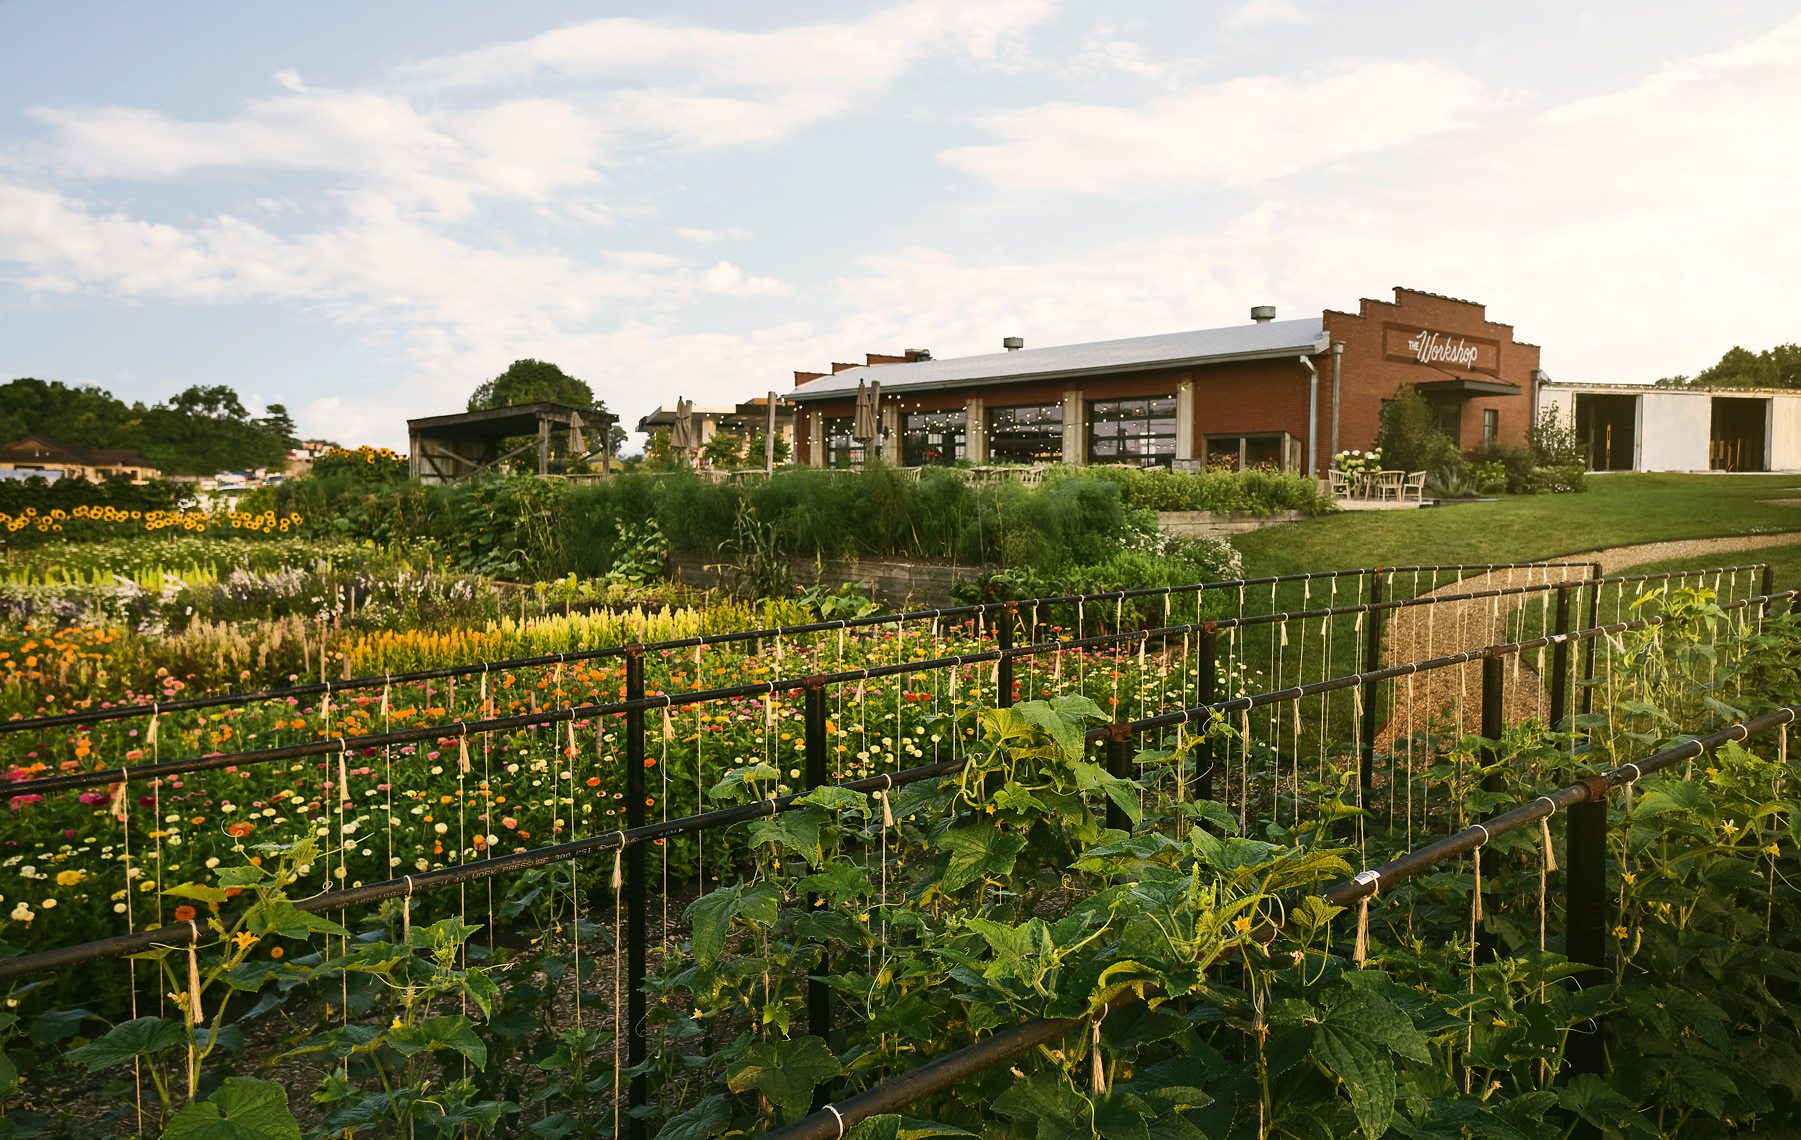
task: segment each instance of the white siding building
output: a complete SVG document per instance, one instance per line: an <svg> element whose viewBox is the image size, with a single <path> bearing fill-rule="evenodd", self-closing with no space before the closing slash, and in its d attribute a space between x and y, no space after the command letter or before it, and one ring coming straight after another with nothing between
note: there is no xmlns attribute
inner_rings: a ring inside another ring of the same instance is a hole
<svg viewBox="0 0 1801 1140"><path fill-rule="evenodd" d="M1539 408L1555 408L1572 423L1588 451L1588 468L1597 471L1801 471L1801 391L1781 389L1661 388L1646 385L1561 383L1547 382L1539 388Z"/></svg>

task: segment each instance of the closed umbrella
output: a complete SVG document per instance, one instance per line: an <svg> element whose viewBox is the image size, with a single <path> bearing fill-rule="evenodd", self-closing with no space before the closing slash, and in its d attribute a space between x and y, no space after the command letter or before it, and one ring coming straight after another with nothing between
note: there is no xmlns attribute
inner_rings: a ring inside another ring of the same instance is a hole
<svg viewBox="0 0 1801 1140"><path fill-rule="evenodd" d="M670 435L670 445L672 453L677 456L686 457L695 447L692 419L692 403L679 396Z"/></svg>
<svg viewBox="0 0 1801 1140"><path fill-rule="evenodd" d="M853 437L857 440L867 443L876 439L879 431L879 382L867 384L860 379L855 408L855 419Z"/></svg>

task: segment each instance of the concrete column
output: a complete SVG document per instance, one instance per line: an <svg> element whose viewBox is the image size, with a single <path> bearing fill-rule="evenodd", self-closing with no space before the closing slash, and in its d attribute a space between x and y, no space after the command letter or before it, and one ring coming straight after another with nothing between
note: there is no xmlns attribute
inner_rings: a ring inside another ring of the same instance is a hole
<svg viewBox="0 0 1801 1140"><path fill-rule="evenodd" d="M1081 464L1087 461L1087 437L1086 406L1081 389L1068 389L1063 395L1063 451L1062 462L1070 464Z"/></svg>
<svg viewBox="0 0 1801 1140"><path fill-rule="evenodd" d="M1197 453L1194 382L1186 379L1179 384L1177 391L1175 457L1177 464L1193 460Z"/></svg>
<svg viewBox="0 0 1801 1140"><path fill-rule="evenodd" d="M986 419L982 397L971 397L966 401L965 450L965 457L973 463L985 463L989 457Z"/></svg>
<svg viewBox="0 0 1801 1140"><path fill-rule="evenodd" d="M882 429L886 434L886 439L880 442L880 457L887 463L898 465L902 462L901 419L901 411L898 405L885 405L881 410L880 423Z"/></svg>

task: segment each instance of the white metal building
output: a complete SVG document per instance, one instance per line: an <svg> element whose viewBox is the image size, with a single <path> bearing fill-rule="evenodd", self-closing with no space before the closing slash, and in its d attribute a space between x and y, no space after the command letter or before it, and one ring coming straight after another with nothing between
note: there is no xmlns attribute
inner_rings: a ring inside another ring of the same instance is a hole
<svg viewBox="0 0 1801 1140"><path fill-rule="evenodd" d="M1801 391L1784 389L1668 388L1628 384L1593 384L1546 382L1539 387L1539 408L1556 407L1573 425L1587 447L1589 469L1596 471L1729 471L1740 472L1801 470Z"/></svg>

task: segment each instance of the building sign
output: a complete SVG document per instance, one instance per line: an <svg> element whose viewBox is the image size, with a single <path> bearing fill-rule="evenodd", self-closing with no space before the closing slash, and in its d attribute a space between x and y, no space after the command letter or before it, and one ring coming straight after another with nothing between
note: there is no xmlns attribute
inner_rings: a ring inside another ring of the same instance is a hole
<svg viewBox="0 0 1801 1140"><path fill-rule="evenodd" d="M1498 346L1494 341L1406 325L1390 325L1385 328L1385 355L1390 358L1433 367L1443 372L1478 371L1494 374L1498 372Z"/></svg>

